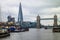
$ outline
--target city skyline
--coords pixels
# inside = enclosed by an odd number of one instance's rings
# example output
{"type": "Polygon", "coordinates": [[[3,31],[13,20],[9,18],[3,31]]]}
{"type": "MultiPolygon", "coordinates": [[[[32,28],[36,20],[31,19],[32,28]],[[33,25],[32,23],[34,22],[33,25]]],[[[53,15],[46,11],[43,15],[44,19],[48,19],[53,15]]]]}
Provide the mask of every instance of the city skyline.
{"type": "MultiPolygon", "coordinates": [[[[23,0],[21,1],[22,5],[22,8],[24,21],[36,21],[36,18],[38,14],[39,14],[41,18],[47,18],[54,17],[55,14],[57,14],[58,18],[60,18],[59,14],[60,16],[60,4],[59,6],[60,1],[58,0],[52,0],[54,1],[50,0],[44,0],[46,1],[42,0],[23,0]]],[[[19,8],[20,0],[12,0],[14,1],[10,0],[7,0],[3,1],[5,0],[0,0],[0,1],[2,12],[1,12],[3,16],[2,18],[6,20],[7,20],[7,15],[11,15],[15,17],[16,19],[17,22],[18,12],[19,14],[19,8]]],[[[51,21],[46,20],[41,22],[41,23],[45,25],[50,25],[48,24],[52,25],[53,23],[53,21],[49,20],[51,21]]]]}

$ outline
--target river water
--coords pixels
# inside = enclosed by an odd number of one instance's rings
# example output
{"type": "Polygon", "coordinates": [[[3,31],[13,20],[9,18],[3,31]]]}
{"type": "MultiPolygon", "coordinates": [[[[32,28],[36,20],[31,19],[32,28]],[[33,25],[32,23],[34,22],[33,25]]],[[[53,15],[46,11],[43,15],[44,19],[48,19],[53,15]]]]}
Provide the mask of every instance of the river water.
{"type": "Polygon", "coordinates": [[[13,33],[9,33],[12,34],[8,37],[4,38],[0,38],[0,40],[60,40],[60,33],[54,33],[53,34],[52,29],[42,29],[44,28],[40,29],[32,28],[30,29],[28,30],[30,31],[24,32],[13,33]]]}

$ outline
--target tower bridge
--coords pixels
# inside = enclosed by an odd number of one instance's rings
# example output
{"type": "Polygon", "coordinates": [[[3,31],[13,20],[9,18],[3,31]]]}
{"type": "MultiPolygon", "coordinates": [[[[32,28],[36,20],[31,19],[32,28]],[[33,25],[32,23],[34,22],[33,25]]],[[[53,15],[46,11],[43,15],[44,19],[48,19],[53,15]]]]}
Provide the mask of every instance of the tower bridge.
{"type": "Polygon", "coordinates": [[[54,18],[40,18],[39,14],[37,17],[37,28],[40,28],[41,26],[41,22],[40,24],[41,21],[39,20],[54,20],[54,22],[53,26],[56,27],[57,27],[58,23],[57,25],[57,15],[54,15],[54,18]]]}

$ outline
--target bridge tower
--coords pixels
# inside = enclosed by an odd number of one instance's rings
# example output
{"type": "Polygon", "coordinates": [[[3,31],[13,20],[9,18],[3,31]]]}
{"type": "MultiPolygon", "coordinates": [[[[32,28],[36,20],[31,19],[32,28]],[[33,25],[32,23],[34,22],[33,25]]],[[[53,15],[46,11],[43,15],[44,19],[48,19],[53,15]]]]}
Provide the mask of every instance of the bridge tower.
{"type": "Polygon", "coordinates": [[[38,14],[37,19],[37,28],[40,28],[41,24],[40,26],[40,16],[38,14]]]}
{"type": "Polygon", "coordinates": [[[57,27],[57,15],[54,15],[54,27],[57,27]]]}

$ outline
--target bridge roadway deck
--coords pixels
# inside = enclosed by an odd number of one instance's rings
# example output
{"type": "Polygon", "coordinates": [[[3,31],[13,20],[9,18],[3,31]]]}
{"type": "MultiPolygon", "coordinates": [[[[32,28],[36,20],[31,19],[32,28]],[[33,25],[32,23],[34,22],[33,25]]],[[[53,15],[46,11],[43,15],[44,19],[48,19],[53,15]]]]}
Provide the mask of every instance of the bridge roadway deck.
{"type": "Polygon", "coordinates": [[[42,18],[39,20],[54,20],[54,18],[42,18]]]}

